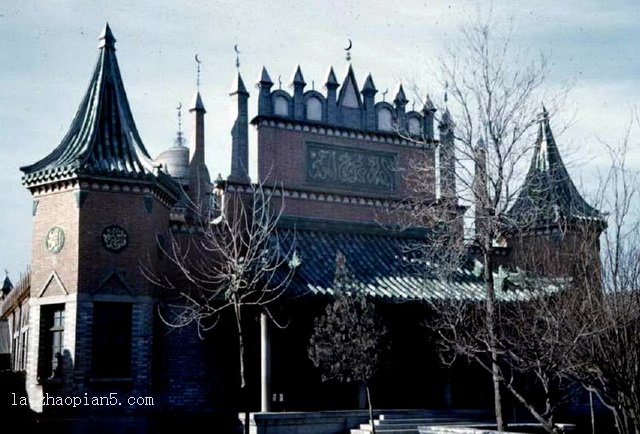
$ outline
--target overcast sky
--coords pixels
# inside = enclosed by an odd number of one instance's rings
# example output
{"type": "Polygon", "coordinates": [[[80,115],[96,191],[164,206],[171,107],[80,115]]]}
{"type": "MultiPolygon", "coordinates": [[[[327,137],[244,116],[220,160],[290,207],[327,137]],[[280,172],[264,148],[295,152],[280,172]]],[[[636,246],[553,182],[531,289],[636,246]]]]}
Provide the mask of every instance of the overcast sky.
{"type": "MultiPolygon", "coordinates": [[[[349,37],[353,40],[352,63],[360,84],[370,71],[379,90],[394,90],[399,80],[419,83],[422,89],[440,96],[443,91],[429,74],[446,41],[454,39],[463,25],[475,17],[476,1],[363,0],[359,1],[253,1],[233,0],[173,1],[1,0],[0,7],[0,159],[3,163],[0,222],[0,267],[7,267],[13,279],[29,264],[31,253],[31,198],[21,184],[19,167],[41,159],[61,141],[83,96],[98,55],[97,38],[107,20],[113,30],[121,72],[138,129],[149,152],[155,156],[172,144],[177,126],[175,108],[179,102],[188,105],[195,89],[195,53],[203,60],[201,92],[207,110],[206,125],[207,160],[212,176],[228,174],[230,140],[229,91],[235,71],[234,43],[240,48],[240,70],[250,93],[250,117],[256,114],[257,93],[253,86],[264,64],[276,85],[278,76],[287,87],[296,66],[300,64],[307,84],[321,90],[329,65],[333,65],[341,82],[345,71],[344,47],[349,37]]],[[[515,17],[514,42],[533,53],[542,52],[550,56],[553,69],[549,87],[568,80],[576,82],[562,117],[575,112],[575,123],[559,139],[560,144],[577,149],[582,162],[569,170],[576,181],[592,179],[603,152],[598,139],[619,141],[640,98],[640,2],[636,0],[542,0],[535,1],[498,0],[493,2],[494,18],[499,24],[515,17]]]]}

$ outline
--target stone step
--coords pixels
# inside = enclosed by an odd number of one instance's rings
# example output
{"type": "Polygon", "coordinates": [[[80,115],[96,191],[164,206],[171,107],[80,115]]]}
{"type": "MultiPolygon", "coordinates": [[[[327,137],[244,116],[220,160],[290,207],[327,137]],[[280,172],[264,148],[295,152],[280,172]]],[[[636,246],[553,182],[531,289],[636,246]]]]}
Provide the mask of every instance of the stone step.
{"type": "Polygon", "coordinates": [[[476,423],[481,419],[474,419],[466,418],[446,417],[442,417],[414,418],[401,418],[387,419],[375,420],[376,425],[383,425],[406,424],[421,424],[425,425],[432,424],[443,424],[460,422],[461,421],[465,423],[476,423]]]}
{"type": "Polygon", "coordinates": [[[379,415],[379,420],[405,419],[410,418],[436,418],[440,417],[462,419],[462,418],[475,420],[477,418],[482,419],[486,419],[489,414],[487,411],[481,410],[421,410],[418,409],[414,410],[400,410],[389,413],[383,413],[379,415]]]}
{"type": "MultiPolygon", "coordinates": [[[[392,422],[388,421],[381,421],[375,420],[374,422],[377,430],[382,429],[411,429],[419,427],[417,426],[440,425],[454,426],[474,424],[477,422],[471,422],[467,420],[463,421],[454,419],[425,419],[403,420],[399,419],[392,422]]],[[[371,423],[365,423],[360,425],[360,429],[367,429],[371,431],[371,423]]]]}

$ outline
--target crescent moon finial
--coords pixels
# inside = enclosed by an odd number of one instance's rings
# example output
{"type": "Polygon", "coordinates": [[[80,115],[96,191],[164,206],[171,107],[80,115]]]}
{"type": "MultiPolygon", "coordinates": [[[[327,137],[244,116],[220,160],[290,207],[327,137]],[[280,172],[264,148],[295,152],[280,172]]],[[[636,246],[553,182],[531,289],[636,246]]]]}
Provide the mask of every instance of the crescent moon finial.
{"type": "Polygon", "coordinates": [[[200,83],[200,66],[202,62],[199,58],[199,55],[196,53],[194,56],[195,61],[197,65],[197,78],[196,80],[197,90],[199,93],[200,83]]]}
{"type": "Polygon", "coordinates": [[[350,50],[352,49],[353,43],[352,45],[352,41],[349,37],[348,42],[349,42],[348,46],[344,49],[346,52],[346,60],[349,61],[351,60],[351,54],[350,50]]]}
{"type": "Polygon", "coordinates": [[[236,54],[236,67],[239,71],[239,69],[240,64],[239,57],[240,52],[238,48],[238,46],[237,42],[234,46],[234,51],[236,54]]]}

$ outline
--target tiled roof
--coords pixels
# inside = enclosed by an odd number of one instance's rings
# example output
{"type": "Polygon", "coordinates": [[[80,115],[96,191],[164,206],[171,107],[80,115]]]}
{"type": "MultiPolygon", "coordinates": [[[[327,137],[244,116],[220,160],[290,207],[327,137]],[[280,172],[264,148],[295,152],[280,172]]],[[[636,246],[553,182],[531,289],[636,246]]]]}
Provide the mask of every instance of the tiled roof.
{"type": "Polygon", "coordinates": [[[23,181],[26,185],[32,185],[82,174],[132,178],[165,179],[164,174],[157,172],[157,165],[149,155],[139,135],[130,109],[115,53],[115,39],[107,24],[100,39],[100,54],[88,88],[68,132],[57,147],[48,155],[36,163],[20,168],[25,173],[23,181]]]}
{"type": "Polygon", "coordinates": [[[539,123],[539,130],[530,167],[518,197],[507,214],[518,226],[533,227],[545,226],[562,221],[593,221],[604,224],[604,216],[596,209],[587,203],[578,191],[571,179],[562,160],[549,124],[548,114],[544,107],[539,123]]]}
{"type": "MultiPolygon", "coordinates": [[[[288,230],[280,236],[281,248],[288,253],[293,245],[301,263],[296,270],[288,288],[289,294],[299,296],[308,295],[323,296],[332,295],[337,253],[344,255],[347,267],[354,277],[354,285],[372,297],[388,301],[433,301],[457,299],[482,300],[485,294],[485,288],[482,280],[474,274],[471,268],[459,269],[447,278],[438,275],[435,269],[415,259],[416,255],[411,253],[418,243],[425,242],[420,239],[381,234],[332,231],[302,230],[294,231],[288,230]]],[[[517,285],[504,285],[498,284],[496,290],[496,297],[503,300],[521,300],[530,297],[530,292],[520,291],[517,285]]],[[[504,277],[496,276],[499,282],[504,281],[504,277]]]]}

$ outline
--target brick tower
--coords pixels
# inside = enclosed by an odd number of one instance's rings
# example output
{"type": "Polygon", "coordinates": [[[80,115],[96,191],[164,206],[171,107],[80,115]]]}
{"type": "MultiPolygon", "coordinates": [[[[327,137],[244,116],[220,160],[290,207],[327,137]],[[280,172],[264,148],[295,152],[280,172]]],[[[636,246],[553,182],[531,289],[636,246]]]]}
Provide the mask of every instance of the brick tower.
{"type": "Polygon", "coordinates": [[[156,299],[151,284],[141,275],[140,266],[160,267],[162,259],[156,252],[157,241],[167,231],[170,208],[179,195],[175,185],[150,157],[138,133],[129,105],[116,59],[115,38],[107,24],[100,38],[100,54],[88,88],[68,132],[58,147],[38,162],[20,169],[24,172],[23,183],[33,196],[33,233],[30,329],[27,388],[32,407],[41,411],[42,396],[47,394],[61,396],[100,396],[107,392],[120,392],[122,396],[142,396],[150,390],[153,308],[156,299]]]}

